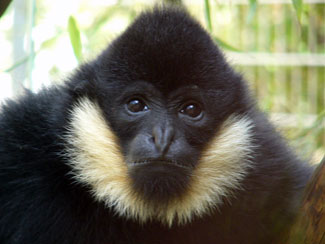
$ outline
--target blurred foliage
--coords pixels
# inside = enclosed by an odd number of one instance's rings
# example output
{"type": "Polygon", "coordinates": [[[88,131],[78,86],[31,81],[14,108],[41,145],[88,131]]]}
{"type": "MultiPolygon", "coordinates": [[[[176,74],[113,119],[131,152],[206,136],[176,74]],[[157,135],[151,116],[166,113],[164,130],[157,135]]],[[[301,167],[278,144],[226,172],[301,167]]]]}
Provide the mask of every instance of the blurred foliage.
{"type": "Polygon", "coordinates": [[[292,0],[293,4],[294,7],[299,21],[301,22],[301,18],[303,7],[303,0],[292,0]]]}
{"type": "Polygon", "coordinates": [[[209,31],[212,32],[212,23],[211,19],[210,4],[209,0],[204,0],[205,12],[205,16],[208,28],[209,31]]]}
{"type": "Polygon", "coordinates": [[[181,5],[182,5],[182,0],[165,0],[164,2],[168,4],[181,5]]]}
{"type": "Polygon", "coordinates": [[[251,23],[251,22],[255,16],[257,7],[257,0],[249,0],[249,9],[247,17],[247,23],[251,23]]]}
{"type": "Polygon", "coordinates": [[[68,30],[71,43],[76,59],[77,57],[78,62],[81,62],[82,58],[82,47],[80,35],[80,31],[75,19],[73,16],[70,16],[68,22],[68,30]]]}

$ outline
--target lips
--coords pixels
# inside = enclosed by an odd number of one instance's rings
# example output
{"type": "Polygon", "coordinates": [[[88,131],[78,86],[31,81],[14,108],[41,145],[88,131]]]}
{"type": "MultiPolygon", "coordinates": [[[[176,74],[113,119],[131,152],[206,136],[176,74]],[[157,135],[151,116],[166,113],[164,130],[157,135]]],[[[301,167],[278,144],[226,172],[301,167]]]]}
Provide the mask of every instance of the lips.
{"type": "Polygon", "coordinates": [[[146,160],[135,161],[128,164],[128,165],[130,168],[139,167],[154,167],[152,168],[159,167],[157,168],[161,167],[172,168],[183,168],[189,170],[191,170],[191,167],[187,166],[184,165],[172,160],[166,159],[144,159],[146,160]]]}

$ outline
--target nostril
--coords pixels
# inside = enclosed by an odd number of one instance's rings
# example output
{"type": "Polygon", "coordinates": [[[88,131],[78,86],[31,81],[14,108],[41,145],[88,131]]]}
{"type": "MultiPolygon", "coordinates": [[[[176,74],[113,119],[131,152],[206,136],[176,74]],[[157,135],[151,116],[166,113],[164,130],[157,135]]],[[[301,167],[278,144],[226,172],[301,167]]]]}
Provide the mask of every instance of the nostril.
{"type": "Polygon", "coordinates": [[[173,141],[174,137],[175,134],[174,129],[172,126],[168,126],[166,129],[165,134],[165,139],[168,144],[169,144],[173,141]]]}
{"type": "Polygon", "coordinates": [[[155,139],[155,137],[153,136],[149,136],[148,138],[148,142],[151,144],[156,144],[155,139]]]}

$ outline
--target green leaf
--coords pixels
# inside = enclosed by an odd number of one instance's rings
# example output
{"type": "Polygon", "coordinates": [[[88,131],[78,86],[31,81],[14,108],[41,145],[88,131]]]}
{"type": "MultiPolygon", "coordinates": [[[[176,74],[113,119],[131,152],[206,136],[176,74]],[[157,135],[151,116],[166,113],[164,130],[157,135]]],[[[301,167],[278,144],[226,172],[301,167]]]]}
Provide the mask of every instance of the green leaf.
{"type": "Polygon", "coordinates": [[[164,0],[165,3],[173,5],[180,5],[178,6],[182,5],[182,0],[164,0]]]}
{"type": "Polygon", "coordinates": [[[10,72],[22,64],[28,61],[29,57],[27,57],[29,56],[25,57],[15,63],[10,67],[3,71],[4,72],[10,72]]]}
{"type": "Polygon", "coordinates": [[[230,51],[241,52],[243,52],[239,49],[234,47],[227,43],[216,37],[213,37],[214,41],[221,47],[230,51]]]}
{"type": "Polygon", "coordinates": [[[43,42],[42,43],[40,47],[40,49],[48,48],[54,45],[55,45],[56,42],[59,37],[61,36],[62,32],[59,32],[59,33],[52,37],[48,39],[43,42]]]}
{"type": "Polygon", "coordinates": [[[247,23],[251,23],[251,22],[255,16],[257,7],[257,0],[249,0],[249,9],[247,19],[247,23]]]}
{"type": "Polygon", "coordinates": [[[68,30],[71,43],[75,56],[79,63],[82,59],[82,47],[80,35],[80,32],[75,19],[73,16],[71,16],[69,17],[68,26],[68,30]]]}
{"type": "Polygon", "coordinates": [[[212,32],[212,23],[211,18],[210,7],[209,0],[206,0],[204,1],[205,5],[205,16],[207,23],[209,32],[212,32]]]}
{"type": "Polygon", "coordinates": [[[296,12],[297,17],[299,22],[301,23],[301,18],[303,6],[303,0],[292,0],[294,8],[296,12]]]}

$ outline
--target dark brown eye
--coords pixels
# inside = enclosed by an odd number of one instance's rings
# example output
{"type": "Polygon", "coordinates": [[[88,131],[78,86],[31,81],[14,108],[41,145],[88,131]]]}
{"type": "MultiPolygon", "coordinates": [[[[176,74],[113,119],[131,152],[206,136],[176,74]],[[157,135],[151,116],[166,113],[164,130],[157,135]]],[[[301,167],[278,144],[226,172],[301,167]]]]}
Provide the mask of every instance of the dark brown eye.
{"type": "Polygon", "coordinates": [[[183,109],[180,110],[180,114],[181,113],[185,115],[190,117],[195,118],[199,117],[202,113],[202,110],[200,105],[196,103],[188,103],[190,104],[186,104],[183,108],[183,109]]]}
{"type": "Polygon", "coordinates": [[[135,113],[136,113],[148,110],[148,106],[142,101],[139,99],[134,99],[130,100],[127,104],[127,108],[130,112],[135,113]]]}

